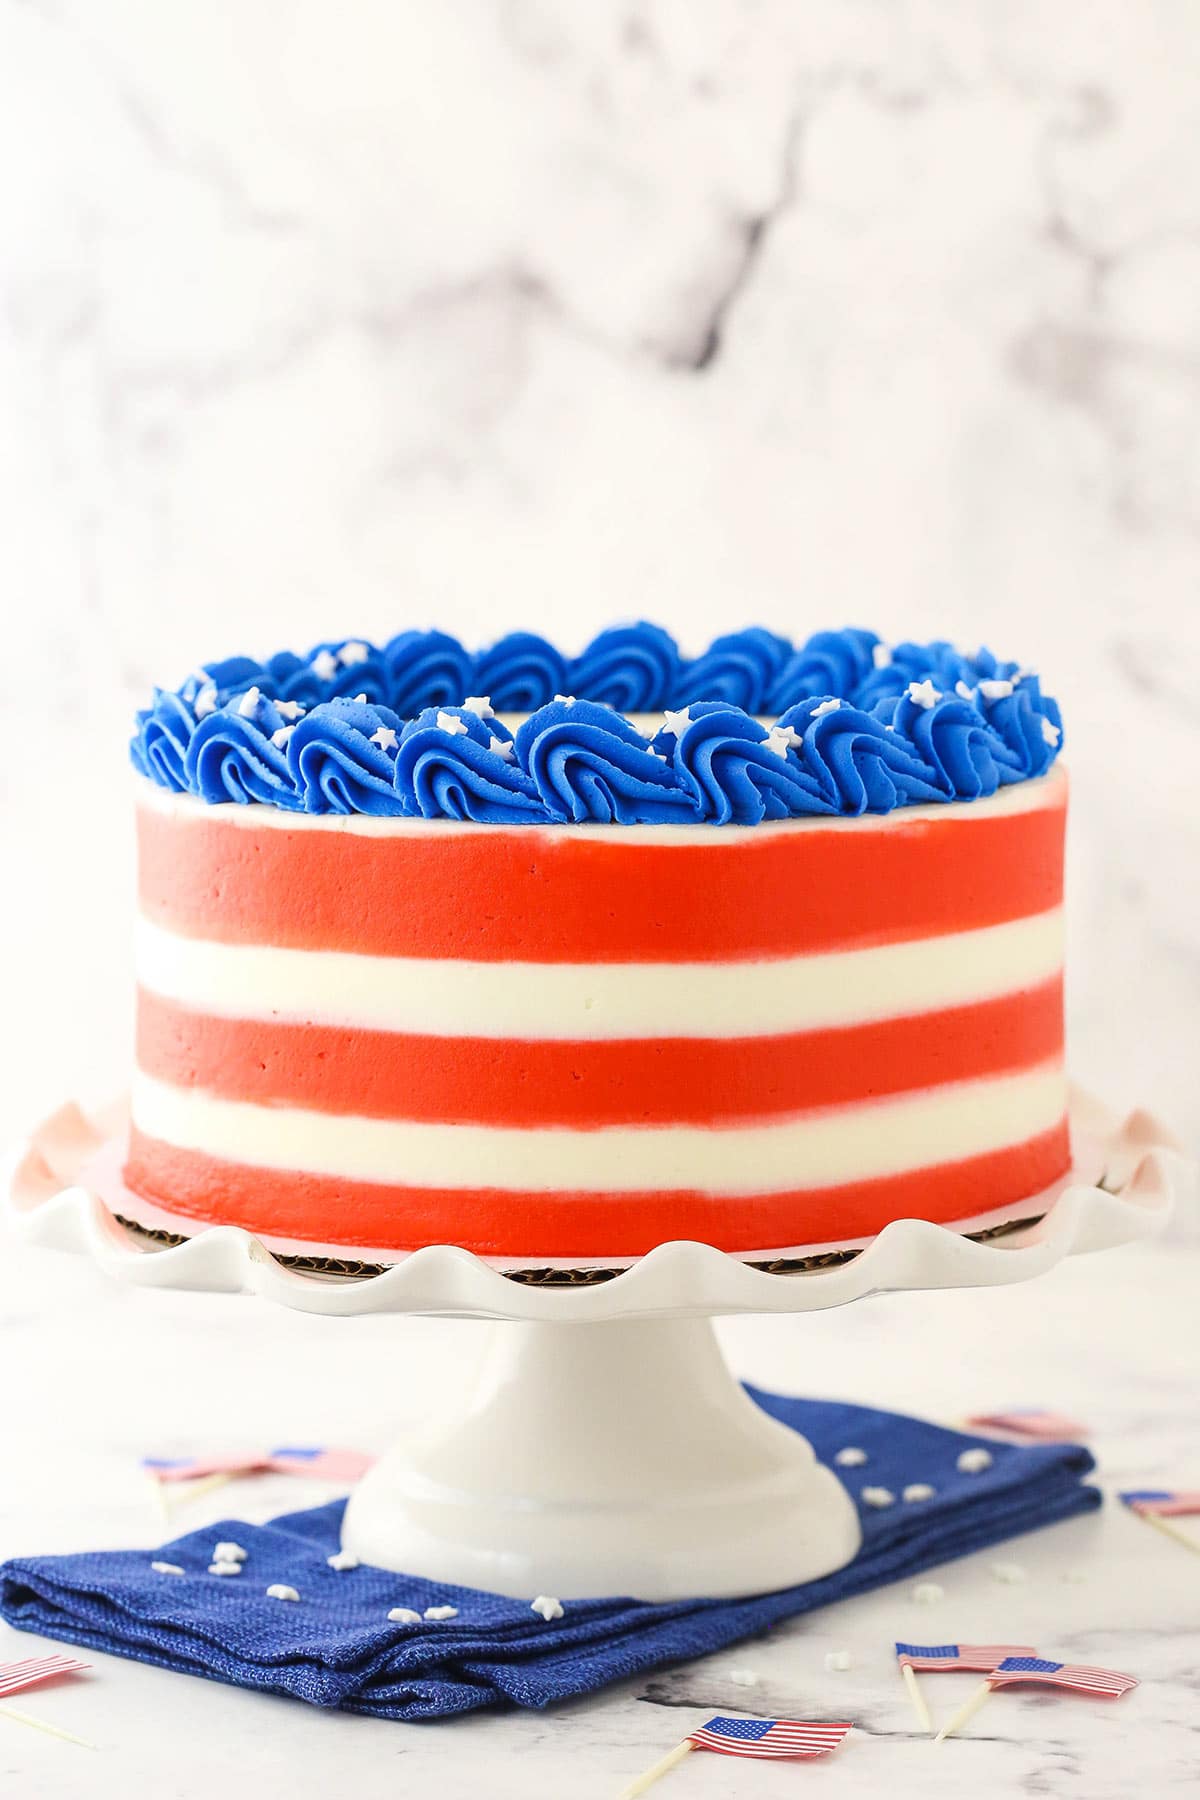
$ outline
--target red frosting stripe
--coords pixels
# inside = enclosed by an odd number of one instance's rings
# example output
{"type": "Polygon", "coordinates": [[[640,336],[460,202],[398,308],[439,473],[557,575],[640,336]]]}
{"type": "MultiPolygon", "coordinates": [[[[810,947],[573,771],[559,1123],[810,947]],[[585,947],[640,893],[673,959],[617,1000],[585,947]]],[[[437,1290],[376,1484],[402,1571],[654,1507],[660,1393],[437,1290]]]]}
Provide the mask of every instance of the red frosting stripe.
{"type": "Polygon", "coordinates": [[[1049,910],[1061,903],[1065,782],[1055,777],[1045,805],[1029,811],[863,822],[858,829],[758,828],[725,842],[658,844],[529,827],[500,830],[440,828],[379,834],[306,825],[261,824],[220,816],[231,808],[143,806],[139,812],[140,908],[152,922],[177,933],[227,942],[411,957],[533,962],[725,962],[885,944],[993,925],[1049,910]]]}
{"type": "Polygon", "coordinates": [[[175,1087],[201,1089],[228,1099],[374,1118],[516,1127],[683,1123],[700,1124],[806,1111],[1036,1066],[1056,1057],[1062,1050],[1062,982],[1057,978],[1031,989],[939,1012],[790,1035],[725,1039],[537,1041],[415,1035],[199,1015],[143,989],[138,1000],[137,1061],[143,1072],[175,1087]]]}
{"type": "Polygon", "coordinates": [[[635,1256],[674,1238],[693,1238],[733,1252],[870,1236],[893,1219],[911,1216],[941,1222],[972,1217],[1036,1194],[1066,1172],[1071,1159],[1066,1119],[1057,1128],[1013,1147],[965,1160],[851,1185],[729,1198],[685,1191],[626,1194],[568,1193],[518,1194],[496,1190],[438,1190],[360,1182],[231,1163],[132,1133],[126,1178],[131,1188],[181,1215],[308,1242],[401,1250],[439,1243],[455,1244],[479,1254],[540,1258],[635,1256]]]}

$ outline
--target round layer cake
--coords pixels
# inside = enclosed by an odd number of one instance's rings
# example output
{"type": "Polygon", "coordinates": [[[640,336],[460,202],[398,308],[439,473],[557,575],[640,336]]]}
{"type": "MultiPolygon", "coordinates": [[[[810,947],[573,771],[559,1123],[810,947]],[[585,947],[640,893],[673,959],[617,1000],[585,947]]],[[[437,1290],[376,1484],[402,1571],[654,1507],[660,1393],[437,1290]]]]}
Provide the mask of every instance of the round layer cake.
{"type": "Polygon", "coordinates": [[[1062,855],[1066,802],[1058,708],[1020,666],[938,643],[887,645],[867,631],[822,632],[799,648],[758,629],[732,635],[689,662],[656,626],[607,631],[574,662],[527,633],[473,657],[445,635],[407,633],[383,648],[348,639],[296,656],[209,664],[140,715],[138,1025],[127,1186],[172,1215],[242,1225],[277,1241],[394,1252],[445,1242],[511,1261],[624,1261],[670,1239],[692,1238],[744,1255],[864,1238],[898,1216],[962,1222],[1014,1209],[1069,1168],[1062,1020],[1062,855]]]}

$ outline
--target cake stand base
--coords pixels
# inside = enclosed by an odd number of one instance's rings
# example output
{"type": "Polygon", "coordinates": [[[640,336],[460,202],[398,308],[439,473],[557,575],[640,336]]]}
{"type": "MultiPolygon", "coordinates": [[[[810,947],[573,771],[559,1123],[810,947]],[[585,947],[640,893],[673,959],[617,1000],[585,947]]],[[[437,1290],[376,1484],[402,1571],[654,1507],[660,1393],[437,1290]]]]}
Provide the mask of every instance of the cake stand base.
{"type": "Polygon", "coordinates": [[[708,1319],[666,1319],[593,1324],[503,1324],[493,1326],[476,1372],[454,1413],[383,1458],[352,1492],[343,1527],[343,1546],[366,1563],[522,1598],[542,1592],[566,1599],[621,1593],[652,1601],[749,1594],[807,1582],[846,1564],[859,1550],[860,1531],[854,1506],[833,1474],[817,1463],[807,1441],[762,1413],[730,1375],[708,1319]]]}

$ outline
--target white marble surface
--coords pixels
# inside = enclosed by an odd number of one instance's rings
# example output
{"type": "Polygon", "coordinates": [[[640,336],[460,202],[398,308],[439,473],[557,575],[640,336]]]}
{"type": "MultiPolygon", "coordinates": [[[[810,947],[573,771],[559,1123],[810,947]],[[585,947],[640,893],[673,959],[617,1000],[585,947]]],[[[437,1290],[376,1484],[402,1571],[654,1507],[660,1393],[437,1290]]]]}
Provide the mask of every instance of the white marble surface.
{"type": "MultiPolygon", "coordinates": [[[[0,1718],[0,1782],[24,1800],[114,1800],[142,1784],[181,1800],[274,1791],[314,1800],[335,1792],[435,1794],[446,1800],[563,1795],[612,1800],[626,1780],[713,1712],[853,1718],[856,1734],[819,1772],[696,1757],[662,1794],[782,1796],[801,1780],[830,1795],[1047,1795],[1104,1800],[1195,1793],[1197,1668],[1200,1664],[1200,1562],[1116,1506],[932,1572],[946,1596],[935,1606],[914,1603],[911,1581],[829,1609],[704,1661],[640,1677],[546,1714],[480,1714],[437,1726],[408,1726],[340,1716],[103,1657],[88,1681],[25,1697],[24,1709],[98,1743],[98,1751],[79,1750],[0,1718]],[[1027,1641],[1062,1659],[1102,1663],[1138,1675],[1143,1685],[1119,1705],[1050,1696],[996,1695],[965,1737],[935,1749],[917,1733],[890,1649],[893,1639],[1027,1641]],[[1007,1586],[989,1573],[996,1561],[1019,1563],[1029,1580],[1007,1586]],[[849,1649],[850,1671],[826,1673],[824,1654],[849,1649]],[[734,1668],[758,1674],[754,1689],[732,1682],[734,1668]]],[[[82,1258],[6,1245],[0,1272],[0,1310],[6,1366],[6,1477],[0,1488],[0,1554],[159,1543],[164,1533],[135,1461],[147,1450],[289,1437],[382,1446],[463,1375],[477,1324],[397,1319],[321,1320],[247,1299],[150,1293],[108,1283],[82,1258]]],[[[979,1407],[1026,1402],[1061,1407],[1091,1424],[1104,1488],[1163,1480],[1200,1485],[1195,1378],[1195,1240],[1185,1225],[1168,1242],[1074,1259],[1037,1283],[979,1293],[888,1297],[805,1319],[730,1321],[721,1330],[733,1366],[765,1386],[859,1398],[953,1422],[979,1407]]],[[[262,1518],[300,1503],[297,1483],[268,1478],[240,1486],[234,1516],[262,1518]]],[[[971,1689],[971,1676],[942,1676],[925,1684],[934,1712],[944,1718],[971,1689]]],[[[180,1513],[181,1529],[229,1516],[230,1497],[213,1495],[180,1513]]],[[[0,1661],[31,1651],[35,1641],[0,1625],[0,1661]]]]}
{"type": "Polygon", "coordinates": [[[1042,669],[1065,707],[1074,790],[1071,1013],[1076,1074],[1118,1102],[1143,1099],[1200,1142],[1194,1071],[1200,1052],[1200,820],[1195,803],[1200,471],[1200,66],[1192,0],[1106,0],[1061,7],[958,0],[710,0],[704,7],[619,0],[328,5],[328,0],[2,0],[0,16],[0,829],[34,879],[4,890],[12,958],[0,1076],[0,1132],[76,1089],[102,1091],[127,1052],[124,736],[134,703],[205,656],[439,621],[475,642],[527,623],[577,644],[614,616],[657,614],[693,649],[714,631],[758,619],[791,632],[857,620],[891,634],[984,639],[1042,669]]]}

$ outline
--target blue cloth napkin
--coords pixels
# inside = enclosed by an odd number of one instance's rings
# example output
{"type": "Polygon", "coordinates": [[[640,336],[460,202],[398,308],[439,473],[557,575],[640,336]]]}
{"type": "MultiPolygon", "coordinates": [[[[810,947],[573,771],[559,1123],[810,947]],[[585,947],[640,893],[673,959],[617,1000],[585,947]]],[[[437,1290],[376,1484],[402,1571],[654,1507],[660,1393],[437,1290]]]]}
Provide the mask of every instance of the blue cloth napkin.
{"type": "Polygon", "coordinates": [[[94,1649],[309,1702],[401,1720],[432,1720],[504,1702],[539,1708],[665,1663],[701,1657],[784,1620],[1098,1506],[1101,1494],[1081,1479],[1095,1465],[1087,1449],[1070,1445],[1014,1446],[987,1440],[993,1464],[981,1474],[959,1473],[957,1456],[982,1440],[912,1418],[847,1404],[775,1396],[750,1389],[752,1398],[774,1418],[804,1433],[857,1499],[865,1486],[884,1486],[897,1496],[894,1506],[880,1510],[861,1505],[864,1545],[854,1562],[822,1580],[756,1597],[649,1605],[617,1597],[565,1602],[563,1619],[546,1623],[528,1603],[367,1567],[338,1573],[325,1560],[337,1548],[344,1501],[280,1517],[263,1527],[230,1520],[179,1537],[161,1549],[15,1558],[0,1566],[0,1613],[14,1626],[94,1649]],[[208,1575],[214,1543],[232,1538],[249,1552],[240,1578],[208,1575]],[[458,1608],[453,1619],[407,1625],[388,1622],[389,1608],[425,1609],[445,1604],[458,1608]],[[868,1453],[863,1467],[837,1468],[834,1454],[852,1444],[868,1453]],[[901,1490],[916,1481],[935,1487],[934,1499],[904,1504],[901,1490]],[[299,1604],[267,1599],[265,1589],[278,1582],[298,1590],[299,1604]],[[152,1572],[151,1558],[182,1565],[184,1577],[152,1572]]]}

